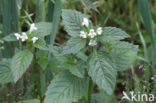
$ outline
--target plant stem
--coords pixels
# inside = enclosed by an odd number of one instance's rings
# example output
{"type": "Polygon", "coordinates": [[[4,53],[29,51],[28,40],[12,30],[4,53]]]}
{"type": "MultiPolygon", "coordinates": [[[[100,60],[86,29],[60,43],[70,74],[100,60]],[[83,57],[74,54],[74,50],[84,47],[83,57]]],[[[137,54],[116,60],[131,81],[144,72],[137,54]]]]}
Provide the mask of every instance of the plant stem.
{"type": "Polygon", "coordinates": [[[89,82],[88,95],[88,103],[91,103],[92,95],[93,86],[93,82],[91,78],[90,78],[89,82]]]}

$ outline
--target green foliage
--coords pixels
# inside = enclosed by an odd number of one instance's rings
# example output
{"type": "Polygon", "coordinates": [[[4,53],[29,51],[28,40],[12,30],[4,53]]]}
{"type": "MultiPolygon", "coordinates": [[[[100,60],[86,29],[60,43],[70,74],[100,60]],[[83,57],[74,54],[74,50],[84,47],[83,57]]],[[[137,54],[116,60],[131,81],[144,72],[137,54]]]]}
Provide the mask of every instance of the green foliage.
{"type": "Polygon", "coordinates": [[[10,61],[11,61],[9,58],[8,60],[2,61],[0,61],[0,84],[5,84],[13,81],[13,78],[10,66],[10,61]]]}
{"type": "Polygon", "coordinates": [[[84,17],[88,18],[88,16],[81,13],[77,11],[71,10],[64,10],[66,9],[62,10],[62,13],[63,23],[65,26],[66,31],[67,31],[70,36],[79,36],[80,32],[82,28],[82,22],[84,17]]]}
{"type": "MultiPolygon", "coordinates": [[[[1,46],[9,50],[0,50],[0,72],[0,84],[3,84],[0,88],[0,101],[9,103],[15,101],[24,100],[17,103],[95,103],[117,103],[114,99],[121,99],[119,95],[121,90],[125,89],[129,91],[133,89],[137,90],[136,87],[141,86],[144,82],[138,85],[140,78],[145,78],[145,83],[149,82],[154,83],[150,76],[148,74],[152,73],[150,66],[153,62],[145,65],[150,67],[148,68],[144,67],[142,70],[148,77],[145,76],[140,73],[142,77],[138,76],[134,73],[133,66],[137,69],[135,66],[137,57],[138,47],[127,41],[130,41],[140,45],[137,40],[136,29],[134,25],[136,23],[136,19],[139,24],[136,14],[137,8],[134,13],[130,11],[133,10],[133,4],[137,4],[135,0],[129,0],[128,5],[122,5],[127,3],[126,1],[119,0],[121,5],[118,5],[118,1],[114,0],[98,0],[93,3],[89,0],[81,0],[84,2],[80,2],[80,0],[40,0],[42,1],[25,0],[22,2],[19,0],[2,0],[0,4],[0,31],[2,31],[0,34],[2,38],[6,43],[1,43],[1,46]],[[105,24],[109,17],[109,25],[120,27],[124,29],[133,35],[131,39],[126,39],[130,37],[125,31],[115,27],[107,27],[105,24]],[[36,29],[31,32],[30,30],[26,31],[28,28],[26,24],[34,23],[32,22],[36,21],[39,23],[35,23],[36,29]],[[135,79],[133,84],[126,75],[130,72],[121,72],[130,68],[132,71],[132,79],[135,79]],[[68,8],[67,4],[72,8],[85,12],[85,15],[75,10],[69,10],[65,9],[61,10],[62,8],[68,8]],[[21,33],[19,42],[13,42],[18,40],[13,33],[15,32],[21,33]],[[116,92],[114,93],[116,83],[120,84],[116,86],[126,87],[121,89],[116,88],[116,92]],[[22,41],[23,37],[22,32],[25,32],[28,38],[22,41]],[[63,26],[64,24],[64,27],[69,36],[63,31],[63,26]],[[61,11],[62,11],[62,21],[60,22],[61,11]],[[29,98],[38,98],[36,99],[25,100],[29,98]],[[47,86],[48,86],[46,94],[44,94],[47,86]],[[11,45],[7,47],[6,42],[11,45]],[[87,6],[90,9],[88,14],[87,6]],[[117,72],[119,72],[119,75],[117,79],[117,72]],[[58,30],[60,30],[57,36],[56,35],[58,30]],[[85,37],[81,35],[81,34],[87,35],[85,37]],[[6,53],[4,56],[1,52],[6,53]],[[86,25],[83,27],[84,21],[86,25]],[[51,44],[49,46],[45,43],[51,44]],[[88,22],[89,20],[89,25],[87,26],[88,22]],[[21,26],[19,30],[18,26],[21,26]],[[36,41],[32,38],[36,38],[36,41]],[[65,43],[68,38],[69,40],[65,43]],[[21,78],[24,73],[25,75],[21,78]],[[13,81],[17,84],[12,83],[13,81]],[[83,3],[83,5],[79,4],[83,3]]],[[[147,84],[143,91],[148,91],[148,94],[155,86],[152,84],[147,84]]],[[[145,25],[151,25],[151,23],[148,24],[150,15],[145,15],[145,25]]],[[[142,4],[142,14],[147,12],[147,5],[142,4]]],[[[139,58],[143,55],[142,48],[139,52],[139,58]]],[[[153,57],[154,51],[148,57],[153,57]]],[[[146,3],[145,0],[140,1],[140,3],[146,3]]],[[[149,30],[150,26],[146,28],[149,30]]],[[[152,49],[148,50],[152,52],[152,49]]]]}
{"type": "Polygon", "coordinates": [[[89,0],[83,0],[86,5],[91,9],[96,10],[94,11],[99,12],[95,5],[89,0]]]}
{"type": "Polygon", "coordinates": [[[33,46],[41,50],[47,50],[48,48],[46,45],[46,43],[44,39],[43,38],[39,38],[39,40],[35,41],[37,42],[33,44],[33,46]]]}
{"type": "Polygon", "coordinates": [[[124,70],[129,69],[129,67],[133,64],[136,59],[138,50],[138,47],[134,45],[127,42],[116,42],[118,43],[114,43],[112,46],[112,50],[110,51],[110,55],[112,55],[112,57],[117,67],[117,70],[124,70]]]}
{"type": "Polygon", "coordinates": [[[78,100],[79,99],[84,96],[87,92],[88,80],[86,79],[81,79],[77,77],[66,71],[64,71],[62,72],[56,76],[55,77],[52,81],[48,88],[47,92],[46,93],[46,97],[44,103],[51,103],[52,100],[53,102],[54,103],[71,103],[78,100]]]}
{"type": "Polygon", "coordinates": [[[17,102],[18,103],[39,103],[41,102],[37,99],[32,99],[30,100],[25,100],[17,102]]]}
{"type": "Polygon", "coordinates": [[[100,41],[103,42],[109,42],[118,41],[129,37],[129,35],[127,33],[120,29],[115,27],[104,27],[103,30],[103,34],[100,38],[100,41]]]}
{"type": "Polygon", "coordinates": [[[103,52],[97,52],[93,54],[89,62],[89,71],[88,69],[89,74],[92,78],[94,82],[96,82],[98,86],[109,94],[111,94],[113,91],[115,87],[116,79],[116,74],[117,76],[116,70],[116,66],[113,62],[112,59],[107,53],[103,52]]]}
{"type": "Polygon", "coordinates": [[[45,22],[38,22],[40,23],[36,23],[35,26],[38,28],[37,31],[34,31],[32,32],[32,36],[40,37],[41,38],[51,34],[52,30],[51,32],[52,24],[53,23],[45,22]]]}
{"type": "Polygon", "coordinates": [[[3,38],[4,41],[10,42],[17,41],[16,37],[15,37],[14,33],[12,33],[8,35],[3,38]]]}
{"type": "Polygon", "coordinates": [[[86,43],[86,42],[85,38],[84,40],[79,37],[72,37],[67,43],[65,47],[63,48],[63,52],[64,54],[68,54],[73,53],[74,54],[78,53],[81,49],[85,47],[86,43]]]}
{"type": "MultiPolygon", "coordinates": [[[[62,1],[60,0],[56,0],[54,8],[54,15],[53,13],[54,16],[52,18],[53,23],[52,28],[52,32],[50,36],[50,43],[53,44],[55,40],[56,35],[58,28],[60,20],[61,12],[62,5],[62,1]]],[[[55,0],[51,0],[53,1],[55,0]]],[[[50,12],[51,12],[51,11],[50,10],[50,12]]]]}
{"type": "Polygon", "coordinates": [[[76,62],[75,64],[71,65],[68,66],[70,72],[74,75],[80,78],[84,78],[85,71],[84,68],[85,66],[83,62],[76,62]]]}
{"type": "Polygon", "coordinates": [[[16,81],[19,80],[28,68],[31,63],[33,56],[33,54],[28,50],[23,50],[25,51],[21,51],[15,54],[12,59],[11,62],[11,69],[14,81],[14,82],[18,82],[16,81]]]}
{"type": "Polygon", "coordinates": [[[103,91],[102,91],[99,93],[93,94],[92,99],[92,103],[118,103],[115,99],[108,95],[103,91]]]}
{"type": "MultiPolygon", "coordinates": [[[[152,42],[153,44],[154,42],[153,29],[152,24],[152,20],[151,15],[149,9],[147,0],[138,0],[138,2],[141,14],[146,28],[147,28],[148,33],[149,32],[152,42]]],[[[155,45],[154,43],[153,45],[155,45]]]]}

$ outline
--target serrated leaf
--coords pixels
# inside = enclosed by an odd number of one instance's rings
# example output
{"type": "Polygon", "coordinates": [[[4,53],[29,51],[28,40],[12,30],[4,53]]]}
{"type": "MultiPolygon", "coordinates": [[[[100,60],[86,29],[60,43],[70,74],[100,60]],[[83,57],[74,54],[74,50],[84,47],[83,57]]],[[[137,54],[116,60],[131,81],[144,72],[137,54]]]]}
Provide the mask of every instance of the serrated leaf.
{"type": "Polygon", "coordinates": [[[40,66],[42,69],[43,70],[45,70],[48,64],[48,52],[46,51],[38,51],[37,55],[39,58],[37,62],[40,66]]]}
{"type": "Polygon", "coordinates": [[[52,23],[48,22],[38,22],[40,23],[35,23],[35,25],[38,29],[37,30],[32,32],[32,36],[34,36],[42,38],[48,35],[51,35],[49,34],[53,31],[51,31],[52,25],[52,23]]]}
{"type": "Polygon", "coordinates": [[[57,103],[72,103],[73,101],[77,102],[76,101],[84,96],[87,92],[88,83],[88,79],[81,79],[77,77],[66,71],[63,72],[59,74],[54,78],[49,86],[47,91],[46,93],[46,97],[44,103],[52,103],[50,102],[57,103]]]}
{"type": "Polygon", "coordinates": [[[14,79],[13,77],[15,83],[16,82],[17,82],[18,79],[22,77],[22,76],[25,72],[31,63],[33,56],[33,54],[28,50],[23,50],[25,51],[21,51],[15,54],[12,59],[11,64],[11,69],[14,79]]]}
{"type": "Polygon", "coordinates": [[[36,43],[33,44],[33,46],[41,50],[48,50],[48,46],[47,48],[46,43],[44,39],[43,38],[39,38],[36,42],[36,43]]]}
{"type": "Polygon", "coordinates": [[[101,42],[105,42],[118,41],[129,37],[129,35],[125,32],[118,28],[114,27],[104,27],[103,29],[103,33],[101,37],[99,38],[101,42]]]}
{"type": "Polygon", "coordinates": [[[4,41],[10,42],[17,41],[17,40],[14,34],[12,33],[8,35],[3,38],[4,41]]]}
{"type": "Polygon", "coordinates": [[[89,75],[98,86],[109,94],[111,94],[112,93],[114,88],[115,88],[116,78],[116,73],[117,75],[116,71],[115,64],[114,64],[112,59],[109,55],[104,52],[97,52],[99,53],[94,53],[91,58],[89,62],[89,75]]]}
{"type": "Polygon", "coordinates": [[[0,84],[5,84],[11,82],[13,82],[13,78],[10,66],[10,60],[6,60],[4,61],[0,61],[0,84]]]}
{"type": "Polygon", "coordinates": [[[78,53],[81,49],[85,47],[86,43],[86,40],[79,37],[73,37],[69,40],[68,41],[66,45],[63,49],[63,53],[65,54],[69,54],[73,53],[74,54],[78,53]]]}
{"type": "Polygon", "coordinates": [[[83,78],[85,73],[84,64],[81,62],[77,62],[76,64],[72,65],[70,65],[69,70],[72,74],[80,78],[83,78]]]}
{"type": "Polygon", "coordinates": [[[88,56],[81,52],[79,52],[76,56],[85,62],[87,62],[88,58],[88,56]]]}
{"type": "Polygon", "coordinates": [[[81,29],[82,31],[82,22],[84,17],[87,18],[88,18],[88,16],[81,13],[77,11],[71,10],[64,10],[66,9],[62,10],[62,13],[63,23],[65,26],[65,28],[68,33],[68,35],[73,36],[79,36],[80,34],[81,29]]]}
{"type": "Polygon", "coordinates": [[[18,103],[39,103],[41,102],[37,99],[31,99],[29,100],[25,100],[17,102],[18,103]]]}
{"type": "Polygon", "coordinates": [[[117,70],[122,71],[120,70],[125,70],[130,68],[130,65],[132,65],[136,59],[138,48],[138,47],[134,45],[127,42],[116,42],[118,43],[114,43],[112,46],[112,50],[110,51],[110,55],[112,55],[114,62],[115,64],[116,62],[117,70]]]}

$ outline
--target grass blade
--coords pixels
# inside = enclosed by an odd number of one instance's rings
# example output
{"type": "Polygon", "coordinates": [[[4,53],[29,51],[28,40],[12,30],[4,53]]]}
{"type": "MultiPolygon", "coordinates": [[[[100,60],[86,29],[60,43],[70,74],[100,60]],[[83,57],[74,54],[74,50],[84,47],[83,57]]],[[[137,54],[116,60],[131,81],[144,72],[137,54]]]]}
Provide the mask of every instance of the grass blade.
{"type": "Polygon", "coordinates": [[[150,35],[151,41],[152,41],[152,45],[155,51],[155,46],[154,35],[153,37],[154,31],[152,25],[152,21],[151,14],[150,14],[147,0],[138,0],[138,2],[140,10],[144,23],[145,26],[147,30],[150,35]]]}
{"type": "Polygon", "coordinates": [[[51,20],[53,21],[52,28],[52,34],[50,36],[50,44],[53,45],[55,40],[56,35],[58,28],[59,23],[60,21],[61,11],[62,5],[61,0],[56,0],[54,8],[53,18],[52,16],[53,19],[51,20]]]}

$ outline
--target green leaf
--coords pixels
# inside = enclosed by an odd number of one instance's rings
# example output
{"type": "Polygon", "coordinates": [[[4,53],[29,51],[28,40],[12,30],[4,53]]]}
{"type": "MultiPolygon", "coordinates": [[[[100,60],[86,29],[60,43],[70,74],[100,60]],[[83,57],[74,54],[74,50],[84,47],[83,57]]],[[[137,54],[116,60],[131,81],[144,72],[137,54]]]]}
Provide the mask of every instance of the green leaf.
{"type": "Polygon", "coordinates": [[[95,5],[89,0],[83,0],[86,5],[91,9],[96,10],[94,11],[99,12],[95,5]]]}
{"type": "Polygon", "coordinates": [[[10,66],[10,60],[8,59],[9,60],[1,61],[0,62],[0,84],[5,84],[13,81],[13,78],[10,66]]]}
{"type": "Polygon", "coordinates": [[[111,96],[110,96],[103,91],[100,91],[100,93],[96,93],[92,95],[92,103],[120,103],[116,101],[116,99],[111,96]]]}
{"type": "Polygon", "coordinates": [[[33,46],[41,50],[48,50],[48,46],[47,48],[46,43],[44,39],[43,38],[39,38],[36,42],[36,43],[33,44],[33,46]]]}
{"type": "Polygon", "coordinates": [[[30,51],[26,50],[22,51],[21,51],[15,54],[12,59],[11,64],[11,70],[13,74],[14,83],[15,81],[16,83],[18,79],[22,77],[22,76],[25,72],[31,63],[33,56],[33,55],[30,51]]]}
{"type": "Polygon", "coordinates": [[[25,100],[17,102],[18,103],[39,103],[41,102],[37,99],[32,99],[30,100],[25,100]]]}
{"type": "Polygon", "coordinates": [[[50,36],[50,43],[52,46],[55,40],[56,34],[57,33],[60,21],[61,14],[62,6],[62,1],[60,0],[56,0],[54,7],[53,15],[55,16],[52,16],[53,25],[52,28],[51,32],[52,30],[52,32],[50,36]]]}
{"type": "Polygon", "coordinates": [[[70,103],[75,102],[79,99],[83,97],[87,92],[88,83],[88,79],[82,79],[77,77],[66,71],[63,72],[59,74],[54,78],[49,86],[47,91],[46,93],[46,97],[44,103],[52,103],[50,102],[57,103],[70,103]]]}
{"type": "Polygon", "coordinates": [[[53,56],[61,63],[63,63],[66,59],[66,57],[63,53],[63,48],[62,47],[50,45],[49,48],[49,52],[53,53],[53,56]]]}
{"type": "Polygon", "coordinates": [[[69,71],[74,75],[80,78],[84,78],[85,71],[84,67],[85,67],[83,62],[77,62],[76,64],[72,65],[69,66],[69,71]]]}
{"type": "Polygon", "coordinates": [[[4,41],[10,42],[17,41],[17,40],[14,34],[12,33],[8,35],[3,38],[4,41]]]}
{"type": "Polygon", "coordinates": [[[83,39],[79,37],[73,37],[69,40],[68,41],[66,45],[63,49],[63,53],[65,54],[69,54],[73,53],[74,54],[78,53],[81,49],[85,47],[86,43],[86,39],[83,39]]]}
{"type": "Polygon", "coordinates": [[[52,24],[53,23],[47,22],[38,22],[40,23],[36,23],[35,25],[38,29],[37,30],[32,32],[32,36],[34,36],[42,38],[48,35],[50,35],[52,31],[51,32],[52,24]]]}
{"type": "Polygon", "coordinates": [[[132,64],[133,64],[136,59],[137,55],[138,47],[134,45],[127,42],[118,42],[114,44],[113,45],[112,49],[113,48],[110,52],[110,55],[112,55],[112,57],[115,63],[116,63],[117,69],[117,70],[121,71],[124,70],[129,69],[132,64]]]}
{"type": "Polygon", "coordinates": [[[156,50],[155,45],[154,36],[154,32],[152,24],[152,19],[148,5],[148,0],[138,0],[139,7],[141,14],[141,15],[143,19],[144,24],[147,30],[150,35],[150,36],[152,43],[153,48],[155,48],[156,50]]]}
{"type": "Polygon", "coordinates": [[[76,56],[85,62],[87,62],[88,58],[88,56],[81,52],[79,52],[76,56]]]}
{"type": "Polygon", "coordinates": [[[37,62],[40,66],[42,69],[43,70],[45,70],[48,64],[48,52],[46,51],[38,51],[37,55],[39,58],[37,62]]]}
{"type": "Polygon", "coordinates": [[[89,62],[89,74],[93,80],[98,86],[109,94],[111,94],[112,93],[114,88],[115,88],[116,78],[116,74],[117,74],[115,66],[115,63],[114,65],[112,58],[111,60],[111,56],[110,56],[104,52],[97,52],[99,53],[94,53],[91,58],[89,62]]]}
{"type": "Polygon", "coordinates": [[[125,32],[118,28],[114,27],[104,27],[103,29],[103,33],[101,37],[99,38],[101,42],[105,42],[118,41],[129,37],[129,35],[125,32]]]}
{"type": "Polygon", "coordinates": [[[87,18],[88,18],[88,16],[81,13],[77,11],[71,10],[65,10],[65,8],[62,12],[63,23],[65,26],[66,31],[67,31],[70,36],[79,36],[80,32],[82,29],[82,22],[84,17],[87,18]]]}

